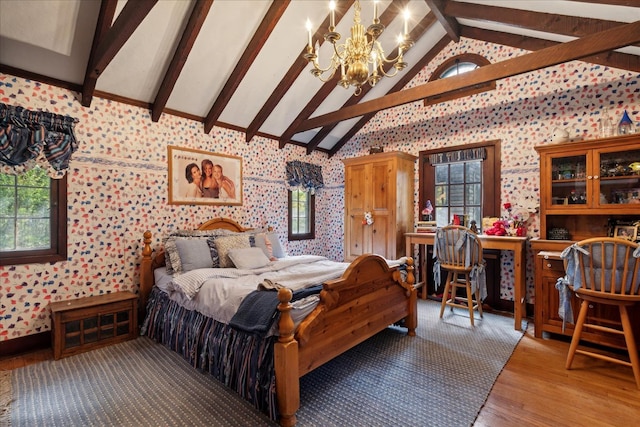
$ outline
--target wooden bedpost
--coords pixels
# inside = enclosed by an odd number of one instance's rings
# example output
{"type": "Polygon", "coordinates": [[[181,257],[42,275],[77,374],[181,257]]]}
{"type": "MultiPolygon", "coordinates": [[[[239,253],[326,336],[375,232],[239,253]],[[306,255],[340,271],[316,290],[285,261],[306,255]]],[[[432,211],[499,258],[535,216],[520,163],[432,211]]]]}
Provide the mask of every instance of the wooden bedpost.
{"type": "Polygon", "coordinates": [[[151,247],[152,233],[148,230],[143,233],[143,240],[144,244],[142,254],[142,259],[140,269],[139,307],[139,319],[145,319],[146,308],[149,295],[154,282],[152,264],[152,253],[153,251],[151,247]]]}
{"type": "Polygon", "coordinates": [[[292,296],[292,290],[283,288],[278,290],[278,298],[279,302],[278,309],[280,311],[279,330],[279,337],[274,349],[275,362],[274,362],[276,382],[276,392],[280,417],[280,425],[284,427],[290,427],[295,425],[297,421],[296,413],[300,405],[299,378],[299,373],[298,344],[294,337],[294,331],[295,327],[290,312],[292,308],[290,303],[292,296]]]}
{"type": "Polygon", "coordinates": [[[409,313],[405,320],[408,331],[409,336],[416,336],[417,320],[417,290],[414,286],[415,282],[414,267],[414,261],[412,257],[407,257],[407,276],[406,281],[409,286],[411,290],[411,293],[408,300],[409,306],[409,313]]]}

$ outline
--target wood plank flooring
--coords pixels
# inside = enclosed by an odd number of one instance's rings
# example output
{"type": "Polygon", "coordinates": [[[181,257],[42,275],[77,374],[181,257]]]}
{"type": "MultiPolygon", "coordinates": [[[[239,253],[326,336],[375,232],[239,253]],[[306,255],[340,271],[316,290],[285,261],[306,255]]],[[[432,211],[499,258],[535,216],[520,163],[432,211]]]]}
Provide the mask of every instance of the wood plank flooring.
{"type": "MultiPolygon", "coordinates": [[[[556,339],[535,339],[533,331],[532,323],[497,380],[475,423],[474,427],[531,427],[617,426],[640,425],[640,391],[636,388],[631,368],[605,362],[576,354],[572,370],[565,370],[564,366],[569,344],[565,341],[556,339]]],[[[17,356],[0,358],[0,370],[10,370],[53,358],[51,348],[17,356]]],[[[428,410],[447,410],[443,408],[431,408],[428,410]]]]}

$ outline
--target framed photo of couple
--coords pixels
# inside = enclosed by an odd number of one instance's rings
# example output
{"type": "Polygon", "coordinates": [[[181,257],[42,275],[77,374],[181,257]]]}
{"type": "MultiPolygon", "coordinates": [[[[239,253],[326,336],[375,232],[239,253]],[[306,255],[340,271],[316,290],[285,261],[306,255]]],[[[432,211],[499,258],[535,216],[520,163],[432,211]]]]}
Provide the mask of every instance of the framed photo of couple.
{"type": "Polygon", "coordinates": [[[168,146],[168,180],[169,204],[204,205],[242,205],[242,158],[240,157],[174,146],[168,146]]]}

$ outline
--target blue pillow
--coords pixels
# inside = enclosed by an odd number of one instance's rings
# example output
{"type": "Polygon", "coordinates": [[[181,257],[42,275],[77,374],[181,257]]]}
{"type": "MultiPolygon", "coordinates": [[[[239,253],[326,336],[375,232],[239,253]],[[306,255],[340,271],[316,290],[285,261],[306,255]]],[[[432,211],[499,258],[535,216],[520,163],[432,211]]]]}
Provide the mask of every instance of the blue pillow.
{"type": "Polygon", "coordinates": [[[203,268],[209,268],[213,267],[213,263],[209,246],[206,239],[196,239],[178,238],[175,242],[180,258],[183,273],[196,269],[203,268]]]}

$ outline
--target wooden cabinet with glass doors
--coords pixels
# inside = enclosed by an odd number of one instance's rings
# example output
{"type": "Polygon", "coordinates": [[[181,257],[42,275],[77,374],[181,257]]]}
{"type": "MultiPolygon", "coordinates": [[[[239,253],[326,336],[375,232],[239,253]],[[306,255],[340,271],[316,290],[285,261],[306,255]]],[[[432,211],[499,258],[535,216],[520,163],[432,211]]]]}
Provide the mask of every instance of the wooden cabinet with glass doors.
{"type": "MultiPolygon", "coordinates": [[[[535,148],[540,155],[540,238],[531,240],[531,246],[536,260],[535,267],[535,335],[540,338],[544,332],[571,335],[573,330],[569,324],[564,329],[558,315],[558,296],[555,287],[556,279],[565,273],[559,255],[562,250],[574,242],[593,237],[612,235],[615,224],[632,224],[640,219],[640,133],[625,136],[540,146],[535,148]]],[[[600,319],[603,324],[620,323],[618,308],[598,307],[594,305],[587,316],[600,319]]],[[[588,341],[613,345],[617,343],[596,331],[591,331],[584,339],[588,341]]],[[[635,308],[632,315],[636,323],[640,325],[640,308],[635,308]]],[[[640,328],[636,328],[635,335],[640,342],[640,328]]],[[[574,298],[573,304],[577,309],[578,301],[574,298]]]]}
{"type": "Polygon", "coordinates": [[[540,238],[554,238],[553,230],[563,229],[568,231],[570,240],[577,241],[591,237],[608,235],[610,221],[621,220],[627,216],[640,218],[640,134],[633,134],[628,136],[550,145],[535,147],[540,154],[540,238]]]}

